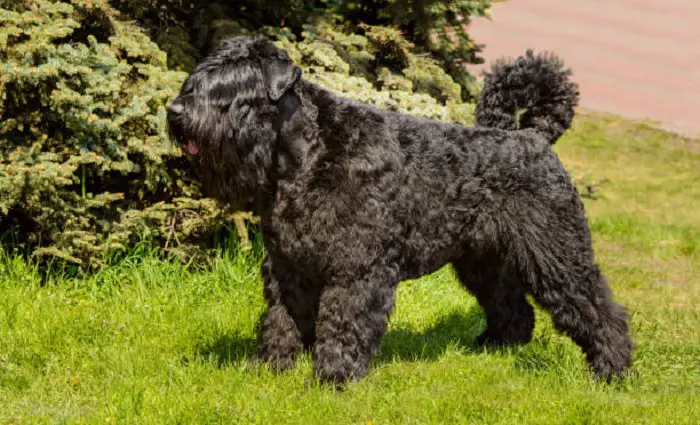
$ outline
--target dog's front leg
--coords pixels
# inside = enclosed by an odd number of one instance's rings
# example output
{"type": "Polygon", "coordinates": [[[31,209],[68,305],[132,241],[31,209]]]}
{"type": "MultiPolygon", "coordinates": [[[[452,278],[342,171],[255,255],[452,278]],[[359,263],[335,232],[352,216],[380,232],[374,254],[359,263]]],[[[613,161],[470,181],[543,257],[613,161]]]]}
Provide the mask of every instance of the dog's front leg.
{"type": "Polygon", "coordinates": [[[374,279],[355,282],[347,287],[338,285],[325,287],[321,295],[316,331],[317,340],[314,352],[313,367],[315,375],[324,383],[330,383],[340,387],[348,380],[357,380],[365,374],[372,356],[379,350],[381,339],[386,330],[388,316],[394,304],[395,283],[374,279]]]}
{"type": "Polygon", "coordinates": [[[268,310],[262,324],[261,339],[259,354],[261,359],[268,362],[272,368],[278,371],[283,371],[292,367],[296,357],[304,348],[312,346],[315,340],[315,324],[316,308],[318,297],[309,286],[304,286],[300,277],[284,267],[283,262],[275,260],[268,256],[263,263],[262,269],[264,284],[264,293],[268,306],[268,310]]]}

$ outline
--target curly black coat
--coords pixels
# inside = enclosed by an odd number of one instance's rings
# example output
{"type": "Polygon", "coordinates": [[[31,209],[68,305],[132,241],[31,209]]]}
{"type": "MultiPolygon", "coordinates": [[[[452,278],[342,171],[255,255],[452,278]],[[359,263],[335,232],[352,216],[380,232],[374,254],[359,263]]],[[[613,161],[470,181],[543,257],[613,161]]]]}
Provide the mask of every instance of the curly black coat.
{"type": "Polygon", "coordinates": [[[498,344],[525,343],[531,339],[535,318],[528,294],[551,313],[556,327],[581,346],[593,371],[604,380],[623,373],[632,361],[626,311],[613,301],[607,282],[595,263],[584,208],[566,171],[550,147],[570,125],[579,93],[559,59],[550,55],[527,55],[513,62],[499,62],[488,77],[477,107],[477,127],[466,127],[391,112],[345,99],[301,78],[301,72],[282,50],[264,37],[232,37],[194,69],[169,109],[171,135],[188,149],[206,187],[222,200],[237,205],[253,199],[259,212],[267,255],[263,265],[264,293],[269,309],[263,323],[260,355],[279,370],[291,367],[297,354],[306,347],[313,347],[313,369],[322,380],[340,383],[363,376],[373,355],[378,351],[399,282],[430,273],[451,262],[464,286],[476,296],[487,316],[487,327],[477,342],[498,344]],[[526,111],[516,118],[518,107],[526,111]]]}

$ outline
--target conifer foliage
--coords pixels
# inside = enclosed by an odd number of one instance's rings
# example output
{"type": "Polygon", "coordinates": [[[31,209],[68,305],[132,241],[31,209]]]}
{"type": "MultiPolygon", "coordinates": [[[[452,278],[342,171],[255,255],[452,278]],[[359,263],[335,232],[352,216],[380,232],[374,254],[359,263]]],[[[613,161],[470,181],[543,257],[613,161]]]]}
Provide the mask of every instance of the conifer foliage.
{"type": "Polygon", "coordinates": [[[185,75],[167,68],[165,54],[141,30],[118,20],[118,14],[105,2],[98,0],[53,1],[49,0],[24,0],[4,3],[0,13],[0,232],[5,247],[22,248],[37,255],[89,266],[100,265],[108,252],[118,251],[145,237],[183,256],[195,253],[203,235],[225,219],[213,201],[201,198],[198,189],[187,176],[187,167],[179,151],[168,141],[165,118],[167,101],[175,94],[185,75]]]}
{"type": "Polygon", "coordinates": [[[141,241],[163,249],[184,259],[208,256],[221,231],[234,228],[247,245],[245,223],[256,221],[250,213],[235,214],[202,195],[180,150],[169,142],[166,129],[166,104],[174,97],[187,72],[223,38],[244,33],[266,33],[284,47],[305,72],[304,76],[346,96],[393,110],[449,121],[467,123],[472,122],[475,87],[463,64],[476,61],[479,48],[463,30],[471,15],[485,15],[491,0],[467,0],[448,2],[429,0],[381,0],[359,1],[321,0],[236,0],[232,1],[186,0],[0,0],[0,241],[3,249],[16,249],[48,261],[58,260],[89,268],[102,265],[111,253],[125,252],[141,241]]]}

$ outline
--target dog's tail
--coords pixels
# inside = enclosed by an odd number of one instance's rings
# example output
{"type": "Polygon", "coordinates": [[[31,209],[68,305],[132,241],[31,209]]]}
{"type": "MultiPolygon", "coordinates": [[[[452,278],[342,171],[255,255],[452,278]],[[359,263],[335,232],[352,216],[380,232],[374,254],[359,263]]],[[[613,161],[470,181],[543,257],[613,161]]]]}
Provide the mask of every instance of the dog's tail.
{"type": "Polygon", "coordinates": [[[579,98],[578,85],[570,81],[571,70],[564,67],[564,62],[552,53],[542,53],[535,55],[532,50],[528,50],[525,55],[513,60],[501,59],[493,65],[490,73],[486,73],[484,87],[478,99],[476,110],[476,125],[511,130],[533,128],[542,133],[553,145],[565,131],[570,127],[579,98]]]}

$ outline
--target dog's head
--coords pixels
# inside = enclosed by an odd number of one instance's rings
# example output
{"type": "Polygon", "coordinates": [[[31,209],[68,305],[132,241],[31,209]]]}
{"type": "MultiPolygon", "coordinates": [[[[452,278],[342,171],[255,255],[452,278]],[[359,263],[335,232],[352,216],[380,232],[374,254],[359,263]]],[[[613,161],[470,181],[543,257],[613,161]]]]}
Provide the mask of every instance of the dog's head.
{"type": "Polygon", "coordinates": [[[199,64],[183,84],[179,95],[168,108],[169,131],[172,139],[182,146],[195,162],[206,189],[226,201],[234,203],[256,196],[270,185],[276,140],[279,132],[281,109],[286,93],[293,93],[292,88],[301,76],[301,70],[293,64],[286,52],[276,47],[269,39],[259,36],[242,36],[225,40],[217,50],[199,64]]]}

